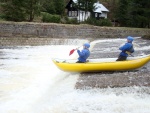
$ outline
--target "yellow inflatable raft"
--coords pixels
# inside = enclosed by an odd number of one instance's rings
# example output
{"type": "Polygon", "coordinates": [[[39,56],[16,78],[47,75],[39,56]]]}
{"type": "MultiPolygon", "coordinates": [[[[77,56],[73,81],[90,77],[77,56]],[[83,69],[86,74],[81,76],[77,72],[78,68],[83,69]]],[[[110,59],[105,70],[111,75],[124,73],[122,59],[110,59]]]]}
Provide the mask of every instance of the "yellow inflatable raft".
{"type": "Polygon", "coordinates": [[[64,71],[73,72],[90,72],[107,71],[118,71],[127,70],[131,70],[139,68],[143,66],[150,61],[150,55],[144,55],[146,56],[132,57],[127,57],[129,58],[125,61],[116,61],[116,58],[99,59],[88,59],[88,62],[84,63],[76,63],[77,60],[72,60],[56,59],[52,59],[55,65],[60,69],[64,71]]]}

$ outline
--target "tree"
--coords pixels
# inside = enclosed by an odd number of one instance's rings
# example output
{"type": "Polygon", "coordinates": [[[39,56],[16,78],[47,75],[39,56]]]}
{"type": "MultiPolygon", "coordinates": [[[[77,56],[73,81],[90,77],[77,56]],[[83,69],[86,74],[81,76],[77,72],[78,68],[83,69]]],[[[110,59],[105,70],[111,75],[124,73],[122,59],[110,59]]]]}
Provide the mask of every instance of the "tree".
{"type": "Polygon", "coordinates": [[[119,0],[118,7],[116,13],[116,18],[119,22],[121,26],[126,26],[128,19],[128,15],[129,9],[128,11],[129,5],[129,0],[119,0]]]}
{"type": "Polygon", "coordinates": [[[65,1],[63,0],[56,0],[58,1],[54,0],[45,0],[43,4],[43,9],[46,13],[47,12],[51,14],[55,14],[62,15],[64,14],[65,5],[65,1]]]}
{"type": "Polygon", "coordinates": [[[97,0],[79,0],[77,1],[79,2],[75,3],[77,8],[83,11],[86,11],[93,12],[93,11],[95,7],[94,6],[94,2],[95,4],[97,0]]]}
{"type": "Polygon", "coordinates": [[[45,0],[42,7],[43,7],[44,12],[47,12],[51,14],[55,14],[56,12],[55,8],[55,4],[54,0],[45,0]]]}
{"type": "Polygon", "coordinates": [[[17,21],[21,21],[25,20],[26,16],[25,10],[23,6],[24,6],[25,0],[20,0],[22,1],[18,0],[6,0],[8,1],[4,1],[2,5],[0,6],[2,6],[2,10],[4,17],[6,20],[17,21]]]}
{"type": "Polygon", "coordinates": [[[103,4],[106,8],[108,8],[110,12],[108,14],[108,18],[113,21],[117,20],[116,19],[116,14],[118,6],[118,4],[119,0],[99,0],[99,2],[103,4]]]}
{"type": "Polygon", "coordinates": [[[150,5],[150,0],[140,0],[142,1],[136,0],[132,0],[131,6],[129,7],[131,7],[130,18],[130,26],[137,27],[145,28],[146,27],[150,28],[150,7],[149,9],[150,5]]]}
{"type": "Polygon", "coordinates": [[[4,17],[6,20],[19,21],[23,21],[27,20],[29,21],[33,21],[35,15],[39,15],[40,13],[41,7],[40,0],[20,0],[22,1],[18,0],[5,0],[7,1],[3,3],[2,6],[3,11],[4,15],[4,17]]]}
{"type": "Polygon", "coordinates": [[[120,23],[121,26],[137,27],[145,28],[146,27],[150,28],[150,7],[149,9],[150,5],[150,0],[140,0],[142,1],[138,0],[119,0],[119,4],[117,5],[119,5],[118,10],[116,17],[120,23]]]}
{"type": "MultiPolygon", "coordinates": [[[[96,3],[97,0],[78,0],[77,3],[74,4],[77,9],[79,9],[79,11],[82,10],[80,11],[84,11],[85,15],[84,13],[85,17],[84,18],[86,17],[88,11],[91,12],[93,12],[94,8],[95,10],[94,3],[96,3]]],[[[79,15],[80,15],[80,14],[79,13],[79,15]]],[[[79,18],[80,18],[80,17],[79,16],[79,18]]]]}
{"type": "Polygon", "coordinates": [[[59,0],[55,1],[55,6],[56,14],[61,15],[65,14],[64,13],[65,5],[65,1],[63,0],[59,0]]]}
{"type": "Polygon", "coordinates": [[[41,7],[40,0],[25,0],[24,6],[26,14],[28,17],[28,21],[33,21],[35,15],[38,15],[36,16],[40,15],[41,7]]]}

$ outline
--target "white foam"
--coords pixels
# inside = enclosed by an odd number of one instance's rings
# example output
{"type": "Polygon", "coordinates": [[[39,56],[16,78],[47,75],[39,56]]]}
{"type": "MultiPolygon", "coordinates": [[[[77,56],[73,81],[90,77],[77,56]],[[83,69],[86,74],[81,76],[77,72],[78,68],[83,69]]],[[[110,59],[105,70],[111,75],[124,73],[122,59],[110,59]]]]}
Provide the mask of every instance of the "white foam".
{"type": "MultiPolygon", "coordinates": [[[[0,63],[3,64],[0,68],[0,113],[101,113],[149,113],[150,105],[150,88],[146,87],[139,87],[117,88],[96,89],[82,90],[76,90],[74,87],[79,75],[78,73],[68,73],[60,71],[56,66],[52,63],[51,58],[65,58],[70,59],[69,53],[71,49],[78,47],[76,46],[53,45],[51,46],[23,47],[18,49],[5,49],[0,51],[5,53],[4,57],[6,57],[9,59],[1,59],[0,63]]],[[[113,41],[121,41],[123,40],[117,39],[113,39],[113,41]]],[[[103,40],[104,42],[109,40],[103,40]]]]}

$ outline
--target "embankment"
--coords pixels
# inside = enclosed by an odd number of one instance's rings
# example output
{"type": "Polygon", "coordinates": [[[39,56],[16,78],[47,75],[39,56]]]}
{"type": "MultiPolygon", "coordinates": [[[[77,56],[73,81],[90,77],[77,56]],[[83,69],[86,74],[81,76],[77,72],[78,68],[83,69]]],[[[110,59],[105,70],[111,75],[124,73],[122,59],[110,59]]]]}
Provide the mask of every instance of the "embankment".
{"type": "Polygon", "coordinates": [[[88,39],[92,41],[93,40],[100,38],[120,38],[125,37],[129,35],[134,36],[139,36],[148,35],[150,31],[150,29],[131,28],[119,27],[101,27],[89,25],[69,25],[63,24],[43,23],[39,23],[19,22],[0,22],[0,45],[44,45],[50,44],[51,40],[51,39],[55,38],[62,39],[88,39]]]}

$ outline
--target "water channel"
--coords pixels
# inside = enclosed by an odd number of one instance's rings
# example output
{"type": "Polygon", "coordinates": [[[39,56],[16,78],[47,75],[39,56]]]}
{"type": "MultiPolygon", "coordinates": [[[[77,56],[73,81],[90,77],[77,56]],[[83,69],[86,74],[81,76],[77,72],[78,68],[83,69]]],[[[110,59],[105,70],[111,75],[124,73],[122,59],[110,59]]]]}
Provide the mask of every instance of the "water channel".
{"type": "MultiPolygon", "coordinates": [[[[103,88],[101,89],[97,88],[89,89],[85,90],[75,89],[75,85],[81,73],[74,73],[64,72],[60,70],[55,66],[51,60],[51,58],[62,58],[71,59],[76,57],[76,53],[74,53],[74,56],[68,56],[70,50],[76,48],[82,44],[87,40],[77,41],[68,41],[64,41],[64,44],[61,45],[57,44],[53,44],[42,46],[1,46],[0,49],[0,113],[150,113],[150,88],[142,86],[137,86],[118,88],[103,88]]],[[[113,39],[112,48],[106,46],[110,44],[109,39],[104,39],[96,42],[103,42],[101,46],[102,48],[97,47],[93,48],[93,58],[104,57],[104,55],[110,57],[116,57],[116,53],[118,53],[118,44],[121,44],[125,42],[125,39],[113,39]],[[98,56],[98,51],[105,53],[98,56]]],[[[134,47],[138,50],[134,55],[150,54],[150,41],[143,40],[138,37],[135,41],[138,45],[134,47]]]]}

